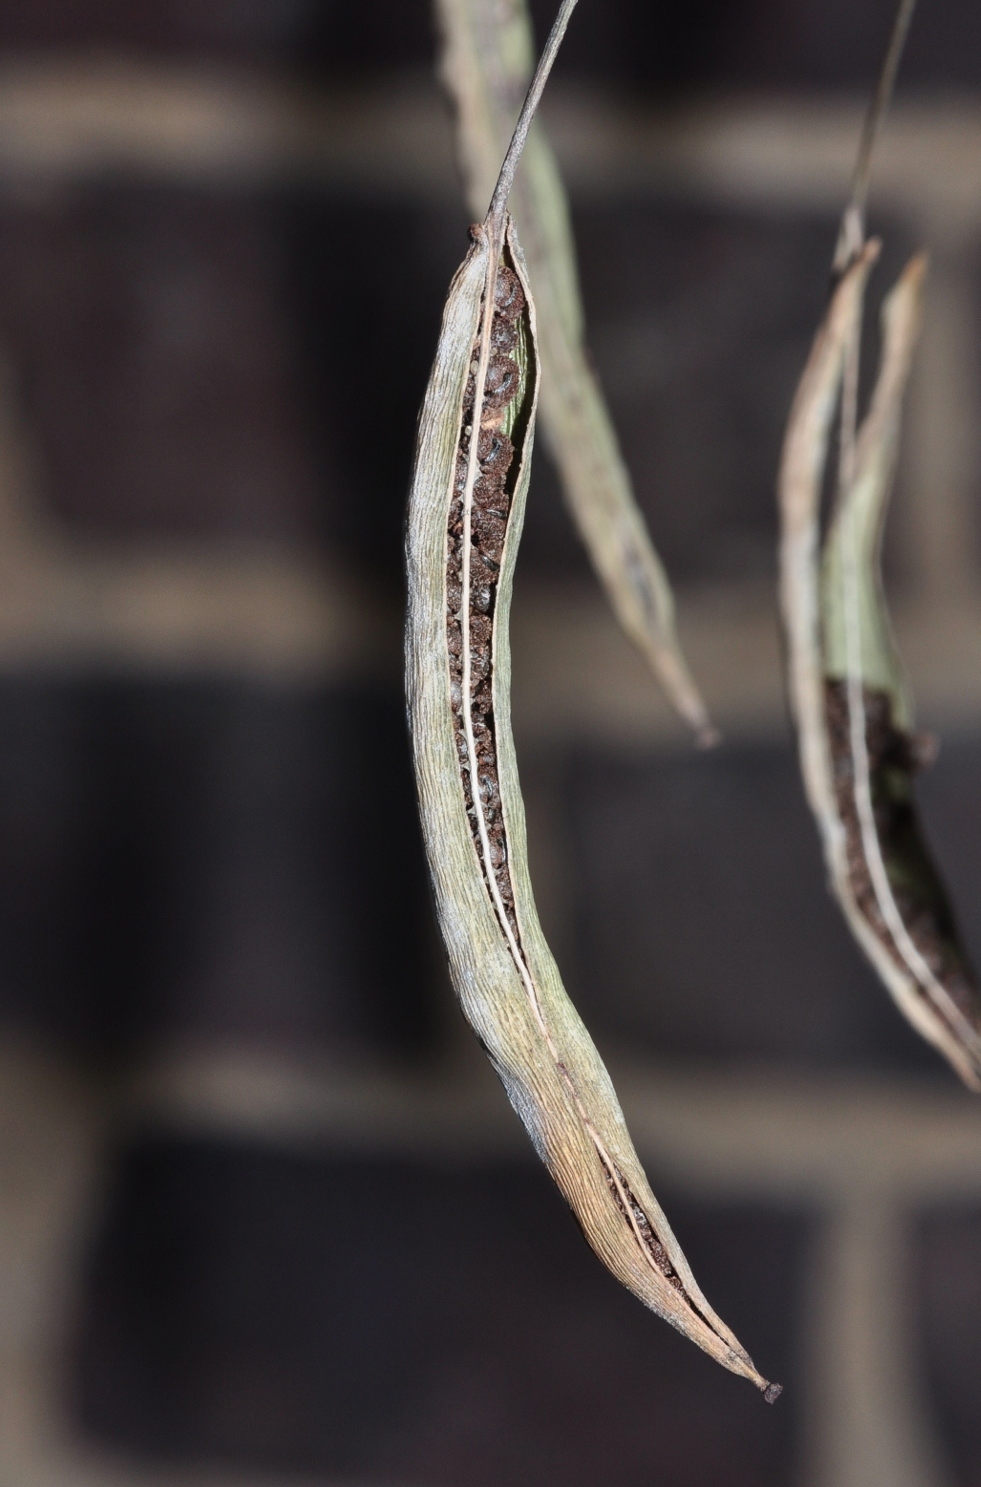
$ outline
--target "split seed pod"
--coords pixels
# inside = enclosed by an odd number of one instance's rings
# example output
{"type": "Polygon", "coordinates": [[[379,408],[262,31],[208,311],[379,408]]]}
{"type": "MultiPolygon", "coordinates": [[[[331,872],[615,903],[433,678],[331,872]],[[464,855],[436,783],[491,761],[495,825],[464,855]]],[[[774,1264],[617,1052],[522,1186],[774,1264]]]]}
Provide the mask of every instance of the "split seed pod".
{"type": "Polygon", "coordinates": [[[819,533],[821,491],[839,397],[860,332],[865,284],[879,246],[870,242],[843,275],[816,338],[791,411],[778,481],[781,516],[781,600],[788,645],[789,687],[807,796],[820,830],[831,888],[855,937],[910,1023],[945,1055],[970,1088],[981,1089],[981,999],[942,883],[917,820],[912,778],[932,752],[913,730],[912,711],[884,598],[879,559],[883,523],[896,469],[902,400],[918,331],[926,259],[912,259],[883,306],[881,365],[868,412],[855,441],[851,469],[844,468],[823,549],[819,533]]]}
{"type": "MultiPolygon", "coordinates": [[[[408,515],[407,691],[421,816],[437,910],[456,993],[512,1104],[598,1256],[633,1293],[729,1369],[751,1380],[772,1400],[780,1390],[761,1377],[738,1341],[707,1304],[649,1186],[631,1142],[610,1078],[561,981],[538,920],[528,870],[524,812],[510,727],[510,664],[508,622],[513,576],[528,486],[539,373],[535,311],[526,269],[500,182],[492,206],[450,288],[433,367],[421,412],[408,515]]],[[[522,116],[526,123],[549,56],[554,31],[522,116]]]]}

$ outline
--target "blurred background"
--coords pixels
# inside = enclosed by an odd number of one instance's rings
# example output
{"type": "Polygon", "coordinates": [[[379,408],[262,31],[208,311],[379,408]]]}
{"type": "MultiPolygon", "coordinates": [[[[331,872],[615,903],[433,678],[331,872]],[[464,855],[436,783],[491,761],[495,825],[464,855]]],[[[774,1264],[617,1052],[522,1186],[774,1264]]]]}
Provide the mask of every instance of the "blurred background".
{"type": "MultiPolygon", "coordinates": [[[[892,1009],[832,909],[786,726],[774,592],[774,480],[784,417],[819,317],[864,100],[892,22],[890,0],[582,0],[544,109],[572,194],[591,344],[650,527],[678,588],[683,639],[726,743],[696,754],[605,609],[540,446],[514,606],[515,723],[540,909],[568,985],[614,1074],[643,1160],[704,1290],[784,1396],[772,1410],[621,1291],[588,1252],[454,1008],[430,910],[411,786],[400,686],[401,530],[416,413],[466,224],[427,0],[0,0],[0,1478],[6,1487],[286,1487],[606,1487],[978,1487],[981,1482],[981,1110],[892,1009]]],[[[931,250],[931,285],[885,559],[922,724],[944,739],[921,803],[975,956],[981,959],[981,306],[981,10],[970,0],[922,0],[873,186],[871,226],[886,236],[873,304],[916,246],[931,250]]],[[[555,7],[534,4],[540,37],[555,7]]]]}

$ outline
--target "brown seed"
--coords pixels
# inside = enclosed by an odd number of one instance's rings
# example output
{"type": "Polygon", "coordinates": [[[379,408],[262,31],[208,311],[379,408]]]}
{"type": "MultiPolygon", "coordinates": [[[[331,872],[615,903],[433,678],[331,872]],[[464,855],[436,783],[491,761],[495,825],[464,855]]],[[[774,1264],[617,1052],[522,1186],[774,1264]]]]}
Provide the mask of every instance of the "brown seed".
{"type": "Polygon", "coordinates": [[[507,527],[506,521],[493,513],[479,510],[473,513],[472,532],[480,547],[481,554],[498,561],[502,553],[507,527]]]}
{"type": "Polygon", "coordinates": [[[508,267],[503,266],[499,269],[495,290],[494,301],[496,316],[515,322],[525,308],[525,297],[517,277],[508,267]]]}
{"type": "Polygon", "coordinates": [[[518,335],[516,323],[496,314],[492,322],[491,337],[491,345],[494,351],[503,354],[512,352],[517,344],[518,335]]]}
{"type": "Polygon", "coordinates": [[[490,714],[493,705],[491,689],[487,686],[484,686],[475,694],[472,701],[472,705],[475,715],[479,713],[485,715],[490,714]]]}
{"type": "Polygon", "coordinates": [[[478,549],[471,549],[471,585],[496,583],[499,572],[499,563],[491,557],[485,555],[478,549]]]}
{"type": "Polygon", "coordinates": [[[509,438],[498,430],[481,428],[478,437],[478,458],[482,474],[488,477],[497,476],[503,479],[511,465],[514,455],[514,448],[509,438]]]}
{"type": "Polygon", "coordinates": [[[509,356],[495,355],[490,358],[486,373],[485,392],[483,406],[484,410],[499,410],[512,401],[518,392],[520,375],[517,363],[509,356]]]}
{"type": "Polygon", "coordinates": [[[510,499],[501,482],[488,480],[483,477],[474,484],[473,501],[475,507],[493,512],[503,518],[507,516],[510,503],[510,499]]]}

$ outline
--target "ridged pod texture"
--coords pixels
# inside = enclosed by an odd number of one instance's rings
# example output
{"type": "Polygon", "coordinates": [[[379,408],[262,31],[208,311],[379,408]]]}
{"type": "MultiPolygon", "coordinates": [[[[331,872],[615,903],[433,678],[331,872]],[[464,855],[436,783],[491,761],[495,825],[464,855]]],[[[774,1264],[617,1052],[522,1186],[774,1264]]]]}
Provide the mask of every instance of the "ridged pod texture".
{"type": "MultiPolygon", "coordinates": [[[[435,359],[420,417],[407,527],[408,614],[406,651],[408,704],[422,824],[438,915],[456,995],[531,1138],[601,1261],[642,1301],[734,1372],[776,1397],[739,1343],[704,1298],[643,1174],[607,1071],[567,994],[540,926],[528,872],[525,820],[510,723],[509,606],[528,487],[539,370],[534,304],[517,236],[508,222],[500,265],[492,270],[486,228],[472,229],[474,241],[449,290],[435,359]],[[476,581],[471,581],[469,602],[460,600],[460,535],[476,509],[475,484],[483,478],[470,446],[482,427],[501,428],[501,412],[480,399],[482,334],[487,325],[485,290],[497,271],[515,278],[522,291],[520,385],[506,415],[513,447],[502,505],[508,514],[489,606],[475,610],[476,581]],[[482,733],[467,734],[460,719],[469,696],[482,733]],[[481,773],[481,758],[493,763],[476,790],[469,783],[481,773]],[[461,671],[460,647],[472,657],[470,671],[461,671]]],[[[467,552],[472,564],[480,543],[475,535],[467,552]]]]}

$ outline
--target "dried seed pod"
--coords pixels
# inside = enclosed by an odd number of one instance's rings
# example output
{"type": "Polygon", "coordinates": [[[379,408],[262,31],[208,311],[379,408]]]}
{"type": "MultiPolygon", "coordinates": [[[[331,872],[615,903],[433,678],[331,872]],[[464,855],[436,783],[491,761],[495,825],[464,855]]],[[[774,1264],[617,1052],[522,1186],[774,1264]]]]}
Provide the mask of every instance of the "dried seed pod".
{"type": "MultiPolygon", "coordinates": [[[[514,568],[526,501],[539,374],[534,307],[520,249],[500,183],[490,210],[450,288],[432,372],[421,412],[407,526],[407,690],[422,826],[451,976],[462,1007],[537,1148],[599,1257],[633,1293],[728,1368],[752,1380],[773,1400],[780,1390],[761,1377],[732,1333],[709,1307],[646,1181],[606,1069],[565,991],[539,923],[528,873],[524,813],[510,728],[510,662],[508,624],[514,568]],[[491,416],[514,452],[507,469],[508,508],[496,562],[480,555],[483,515],[472,500],[485,453],[482,429],[500,277],[516,327],[513,396],[491,416]],[[465,410],[466,387],[472,376],[476,418],[465,410]],[[461,493],[457,473],[467,466],[461,493]]],[[[527,101],[515,138],[530,117],[527,101]]]]}
{"type": "MultiPolygon", "coordinates": [[[[527,490],[538,376],[533,309],[527,284],[516,349],[517,393],[505,410],[508,438],[514,443],[509,517],[502,527],[501,566],[490,581],[490,615],[476,607],[474,585],[465,578],[482,516],[468,497],[461,550],[448,541],[459,453],[470,454],[462,401],[473,340],[479,328],[488,264],[487,235],[481,231],[450,290],[436,359],[421,416],[408,522],[409,609],[407,639],[408,692],[421,812],[438,912],[457,995],[520,1116],[598,1255],[635,1294],[733,1371],[770,1388],[702,1295],[642,1172],[605,1067],[564,990],[539,924],[528,873],[524,817],[509,722],[510,663],[507,626],[513,573],[527,490]],[[477,778],[476,805],[469,779],[477,778]]],[[[520,250],[510,226],[504,250],[512,273],[523,279],[520,250]]]]}
{"type": "MultiPolygon", "coordinates": [[[[572,234],[564,188],[551,148],[536,125],[524,155],[522,176],[514,188],[514,208],[535,287],[543,371],[542,410],[545,431],[574,521],[621,627],[642,651],[672,705],[705,745],[717,740],[702,699],[688,669],[676,635],[673,595],[634,495],[613,425],[583,341],[583,319],[572,234]]],[[[531,72],[533,47],[526,0],[435,0],[443,40],[442,75],[456,107],[459,151],[471,210],[482,211],[496,177],[516,98],[531,72]]],[[[498,335],[521,312],[517,281],[506,273],[497,284],[498,335]]]]}
{"type": "Polygon", "coordinates": [[[869,410],[857,437],[850,478],[840,486],[822,552],[819,538],[820,498],[833,423],[850,347],[858,342],[866,278],[879,248],[872,242],[842,278],[814,344],[791,411],[780,472],[782,609],[788,640],[789,683],[808,798],[820,829],[831,887],[856,938],[908,1020],[946,1056],[970,1088],[981,1089],[981,999],[943,884],[934,866],[917,817],[911,780],[924,761],[924,744],[912,731],[912,712],[885,603],[879,561],[882,527],[896,467],[902,400],[918,331],[925,258],[913,258],[884,304],[881,366],[869,410]]]}

